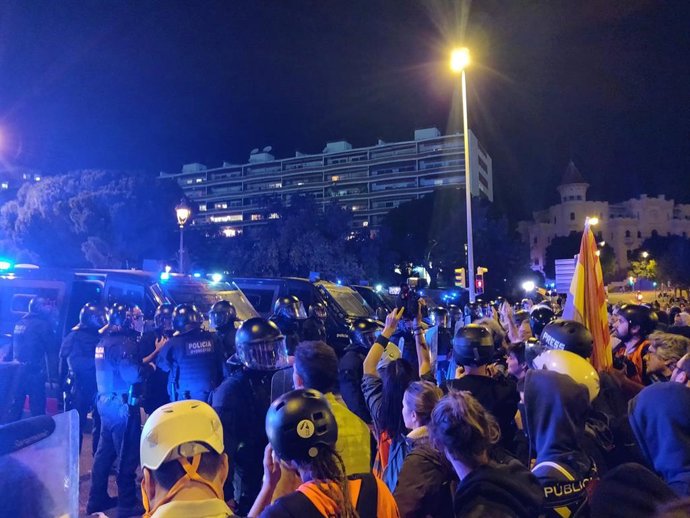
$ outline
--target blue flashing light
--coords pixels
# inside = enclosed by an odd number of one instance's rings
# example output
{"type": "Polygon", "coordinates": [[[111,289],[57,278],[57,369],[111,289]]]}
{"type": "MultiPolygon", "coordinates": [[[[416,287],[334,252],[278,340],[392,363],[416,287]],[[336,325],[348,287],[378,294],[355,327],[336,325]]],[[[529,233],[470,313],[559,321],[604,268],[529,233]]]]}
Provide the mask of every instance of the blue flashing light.
{"type": "Polygon", "coordinates": [[[337,279],[336,282],[337,285],[342,285],[343,283],[341,279],[337,279]]]}
{"type": "Polygon", "coordinates": [[[13,263],[9,261],[4,259],[0,259],[0,271],[4,271],[9,270],[13,268],[13,263]]]}
{"type": "Polygon", "coordinates": [[[420,296],[424,296],[424,292],[425,291],[421,290],[418,292],[420,296]]]}
{"type": "Polygon", "coordinates": [[[166,271],[160,274],[160,280],[163,282],[165,282],[169,280],[170,278],[170,273],[166,271]]]}
{"type": "Polygon", "coordinates": [[[194,278],[200,278],[201,276],[202,275],[198,272],[194,272],[193,275],[194,278]]]}
{"type": "Polygon", "coordinates": [[[376,284],[375,287],[375,291],[378,293],[383,291],[383,285],[381,284],[376,284]]]}
{"type": "Polygon", "coordinates": [[[217,283],[223,280],[223,275],[220,273],[214,273],[211,275],[211,279],[213,283],[217,283]]]}

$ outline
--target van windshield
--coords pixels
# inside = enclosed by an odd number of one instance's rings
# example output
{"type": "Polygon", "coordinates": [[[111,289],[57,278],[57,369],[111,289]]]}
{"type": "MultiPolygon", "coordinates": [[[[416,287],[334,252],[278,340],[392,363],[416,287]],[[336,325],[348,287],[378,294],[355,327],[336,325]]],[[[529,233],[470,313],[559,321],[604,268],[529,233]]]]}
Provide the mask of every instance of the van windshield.
{"type": "Polygon", "coordinates": [[[259,316],[254,308],[241,291],[231,284],[225,283],[209,284],[203,283],[161,283],[160,287],[167,297],[175,304],[179,304],[186,303],[195,305],[199,311],[206,315],[214,303],[220,300],[225,300],[231,303],[236,309],[238,319],[243,320],[259,316]]]}
{"type": "Polygon", "coordinates": [[[340,286],[332,284],[322,284],[323,287],[333,299],[343,310],[348,317],[361,317],[365,318],[373,316],[374,312],[362,297],[354,290],[346,286],[340,286]]]}

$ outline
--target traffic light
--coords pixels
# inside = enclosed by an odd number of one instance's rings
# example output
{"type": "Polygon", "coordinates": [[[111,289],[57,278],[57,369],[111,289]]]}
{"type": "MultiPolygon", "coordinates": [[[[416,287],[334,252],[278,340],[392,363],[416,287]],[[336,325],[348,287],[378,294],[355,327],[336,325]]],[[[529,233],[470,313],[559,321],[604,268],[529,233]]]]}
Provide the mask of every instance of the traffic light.
{"type": "Polygon", "coordinates": [[[456,268],[455,271],[455,286],[462,287],[460,288],[465,288],[466,286],[465,268],[456,268]]]}
{"type": "Polygon", "coordinates": [[[475,278],[475,293],[476,295],[480,295],[484,293],[484,285],[483,274],[478,274],[475,278]]]}

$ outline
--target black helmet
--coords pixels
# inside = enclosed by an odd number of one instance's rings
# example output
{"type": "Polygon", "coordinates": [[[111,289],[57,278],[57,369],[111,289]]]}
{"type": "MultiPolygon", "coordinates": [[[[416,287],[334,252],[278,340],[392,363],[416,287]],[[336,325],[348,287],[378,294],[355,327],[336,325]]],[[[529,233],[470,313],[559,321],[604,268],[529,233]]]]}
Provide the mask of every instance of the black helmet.
{"type": "Polygon", "coordinates": [[[591,357],[593,349],[593,338],[591,332],[581,323],[571,320],[555,320],[545,326],[540,336],[540,341],[544,350],[553,349],[563,350],[574,353],[586,359],[591,357]]]}
{"type": "Polygon", "coordinates": [[[190,332],[201,327],[203,319],[201,315],[194,305],[190,304],[178,304],[175,308],[172,315],[173,336],[179,336],[190,332]]]}
{"type": "Polygon", "coordinates": [[[491,303],[496,310],[500,310],[500,306],[505,302],[505,298],[503,296],[499,296],[491,303]]]}
{"type": "Polygon", "coordinates": [[[47,315],[50,311],[50,305],[47,300],[43,297],[38,296],[30,299],[28,306],[28,312],[33,315],[47,315]]]}
{"type": "Polygon", "coordinates": [[[306,318],[306,313],[303,305],[299,298],[293,295],[288,295],[277,299],[274,305],[274,315],[290,319],[302,319],[306,318]]]}
{"type": "Polygon", "coordinates": [[[316,302],[309,307],[309,317],[316,318],[320,320],[325,320],[327,317],[327,310],[325,305],[321,302],[316,302]]]}
{"type": "Polygon", "coordinates": [[[464,311],[464,315],[470,317],[472,321],[477,320],[483,318],[483,314],[481,305],[476,302],[470,302],[465,306],[464,311]]]}
{"type": "Polygon", "coordinates": [[[109,326],[125,327],[129,327],[130,322],[128,318],[129,307],[124,304],[116,303],[111,306],[108,312],[107,319],[109,326]]]}
{"type": "Polygon", "coordinates": [[[307,461],[316,457],[321,447],[333,448],[338,438],[338,429],[334,415],[326,398],[318,391],[311,389],[302,389],[289,392],[281,396],[271,404],[266,416],[266,433],[273,449],[280,459],[286,461],[307,461]]]}
{"type": "Polygon", "coordinates": [[[514,321],[516,325],[520,325],[525,320],[529,319],[530,315],[528,311],[521,309],[520,310],[514,312],[514,321]]]}
{"type": "Polygon", "coordinates": [[[171,303],[164,303],[159,305],[155,312],[154,317],[154,324],[156,328],[165,331],[173,331],[172,321],[174,309],[174,305],[171,303]]]}
{"type": "Polygon", "coordinates": [[[551,308],[543,305],[539,305],[534,307],[530,313],[530,326],[534,336],[540,336],[545,326],[555,319],[555,314],[551,308]]]}
{"type": "Polygon", "coordinates": [[[236,309],[233,304],[225,300],[221,300],[214,303],[209,312],[209,317],[210,325],[215,329],[221,328],[237,320],[237,314],[236,309]]]}
{"type": "Polygon", "coordinates": [[[525,362],[529,368],[534,368],[533,362],[535,358],[539,356],[544,350],[544,348],[538,339],[534,337],[530,337],[525,341],[523,342],[524,346],[524,352],[525,362]]]}
{"type": "Polygon", "coordinates": [[[352,325],[352,339],[355,344],[368,349],[373,345],[381,331],[380,325],[376,320],[369,318],[358,318],[352,325]]]}
{"type": "Polygon", "coordinates": [[[492,334],[486,327],[475,324],[468,324],[458,330],[453,340],[453,358],[457,365],[481,366],[490,362],[494,353],[494,343],[492,334]]]}
{"type": "Polygon", "coordinates": [[[448,310],[445,307],[438,306],[429,311],[430,319],[432,325],[437,325],[441,328],[450,328],[450,319],[448,310]]]}
{"type": "Polygon", "coordinates": [[[645,337],[654,331],[658,321],[658,317],[647,305],[624,304],[618,311],[618,316],[625,318],[629,326],[629,333],[633,326],[640,326],[640,335],[645,337]]]}
{"type": "Polygon", "coordinates": [[[92,303],[86,303],[79,312],[79,323],[72,329],[75,330],[88,329],[97,330],[106,325],[107,321],[106,309],[103,306],[92,303]]]}
{"type": "Polygon", "coordinates": [[[273,322],[260,317],[254,317],[245,321],[238,330],[235,337],[236,348],[239,360],[248,368],[256,370],[274,370],[287,365],[287,351],[284,337],[277,325],[273,322]]]}

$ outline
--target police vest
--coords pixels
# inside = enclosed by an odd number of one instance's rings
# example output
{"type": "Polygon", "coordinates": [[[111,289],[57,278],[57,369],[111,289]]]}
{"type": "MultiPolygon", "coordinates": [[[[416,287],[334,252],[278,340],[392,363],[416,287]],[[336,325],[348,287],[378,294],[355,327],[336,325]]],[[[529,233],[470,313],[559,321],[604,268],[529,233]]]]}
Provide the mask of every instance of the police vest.
{"type": "Polygon", "coordinates": [[[195,399],[207,402],[210,392],[219,384],[222,371],[223,356],[212,335],[205,331],[197,330],[183,335],[171,338],[169,342],[168,361],[171,366],[169,382],[169,394],[172,401],[187,399],[195,399]]]}

